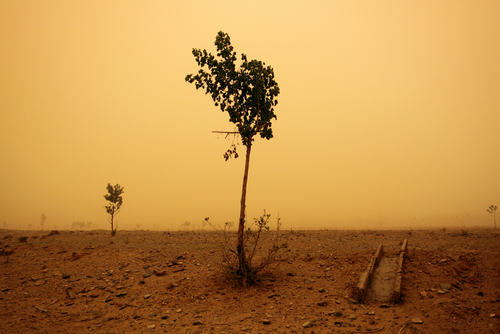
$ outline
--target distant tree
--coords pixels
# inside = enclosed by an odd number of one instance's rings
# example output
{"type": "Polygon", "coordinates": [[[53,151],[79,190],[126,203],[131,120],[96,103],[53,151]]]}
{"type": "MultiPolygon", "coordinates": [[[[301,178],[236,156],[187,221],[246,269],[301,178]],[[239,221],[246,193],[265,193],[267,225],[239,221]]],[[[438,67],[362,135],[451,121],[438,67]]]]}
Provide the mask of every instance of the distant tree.
{"type": "MultiPolygon", "coordinates": [[[[240,135],[243,144],[246,148],[246,156],[241,197],[237,243],[236,248],[238,256],[238,265],[237,274],[241,276],[244,285],[253,283],[254,271],[251,265],[251,260],[245,254],[244,235],[246,218],[245,217],[247,184],[251,149],[254,138],[258,133],[264,140],[273,138],[272,125],[272,120],[276,118],[273,107],[277,105],[276,98],[280,91],[277,83],[274,78],[274,72],[272,68],[257,60],[248,60],[245,54],[241,54],[241,63],[238,68],[236,64],[237,56],[231,44],[229,35],[220,31],[216,37],[215,44],[217,51],[216,57],[205,50],[193,49],[192,52],[197,63],[201,68],[197,74],[188,74],[185,79],[187,82],[195,84],[196,89],[202,88],[210,95],[217,106],[224,112],[228,112],[230,122],[235,124],[237,129],[234,133],[240,135]]],[[[234,144],[224,155],[226,162],[230,156],[237,157],[236,148],[234,144]]]]}
{"type": "Polygon", "coordinates": [[[105,206],[106,211],[110,216],[109,220],[111,227],[111,235],[113,236],[116,234],[117,224],[115,228],[115,224],[114,220],[115,216],[119,213],[123,200],[121,195],[124,193],[124,188],[117,184],[113,187],[112,185],[108,183],[107,188],[108,194],[104,195],[104,197],[109,203],[109,205],[105,206]]]}
{"type": "Polygon", "coordinates": [[[497,206],[495,205],[490,205],[488,209],[487,208],[487,212],[492,213],[494,218],[494,227],[496,230],[496,214],[497,206]]]}
{"type": "Polygon", "coordinates": [[[44,213],[43,214],[42,212],[40,221],[41,229],[43,232],[45,221],[46,223],[46,217],[44,213]]]}
{"type": "Polygon", "coordinates": [[[189,230],[190,226],[191,226],[191,222],[189,221],[185,221],[182,225],[183,227],[186,231],[189,230]]]}

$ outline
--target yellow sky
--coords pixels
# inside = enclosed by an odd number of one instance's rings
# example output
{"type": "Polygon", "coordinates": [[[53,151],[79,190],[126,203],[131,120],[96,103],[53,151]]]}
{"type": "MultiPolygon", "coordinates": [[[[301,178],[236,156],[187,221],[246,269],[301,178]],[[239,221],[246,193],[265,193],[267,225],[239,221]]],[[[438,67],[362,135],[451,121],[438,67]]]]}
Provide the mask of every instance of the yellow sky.
{"type": "Polygon", "coordinates": [[[195,47],[215,51],[213,43],[219,29],[229,34],[236,51],[273,67],[281,91],[275,111],[278,117],[273,126],[275,138],[268,141],[257,139],[252,150],[247,205],[249,219],[259,216],[264,208],[274,219],[279,212],[285,228],[353,228],[422,227],[455,224],[459,226],[492,226],[492,217],[485,211],[490,204],[500,204],[500,1],[139,1],[0,1],[0,227],[38,229],[41,213],[47,216],[46,228],[70,228],[73,221],[91,221],[94,228],[108,228],[104,197],[107,182],[125,186],[123,210],[117,217],[119,229],[149,228],[176,229],[186,220],[198,225],[207,215],[213,222],[237,221],[244,159],[225,161],[222,156],[231,143],[212,130],[234,130],[226,115],[214,106],[211,98],[184,81],[185,75],[199,70],[190,51],[195,47]]]}

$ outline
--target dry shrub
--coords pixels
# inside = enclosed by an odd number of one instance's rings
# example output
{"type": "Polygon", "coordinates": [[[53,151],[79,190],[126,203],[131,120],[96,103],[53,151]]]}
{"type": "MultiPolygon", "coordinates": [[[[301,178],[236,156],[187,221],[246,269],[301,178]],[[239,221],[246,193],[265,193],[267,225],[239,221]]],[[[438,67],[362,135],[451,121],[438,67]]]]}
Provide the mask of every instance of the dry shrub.
{"type": "MultiPolygon", "coordinates": [[[[277,220],[277,227],[275,233],[270,231],[269,222],[270,215],[264,210],[263,216],[254,219],[251,225],[245,226],[244,237],[244,242],[245,252],[249,266],[250,272],[245,275],[246,280],[244,280],[243,284],[253,285],[257,282],[258,274],[264,269],[277,260],[280,254],[280,250],[287,248],[287,243],[280,244],[280,229],[281,225],[279,216],[277,220]]],[[[239,266],[237,248],[236,250],[237,240],[237,234],[229,232],[230,227],[232,226],[231,222],[226,222],[223,227],[217,226],[211,223],[208,217],[204,220],[221,235],[222,239],[219,246],[222,257],[222,265],[224,270],[229,276],[242,282],[242,275],[238,272],[239,266]]]]}

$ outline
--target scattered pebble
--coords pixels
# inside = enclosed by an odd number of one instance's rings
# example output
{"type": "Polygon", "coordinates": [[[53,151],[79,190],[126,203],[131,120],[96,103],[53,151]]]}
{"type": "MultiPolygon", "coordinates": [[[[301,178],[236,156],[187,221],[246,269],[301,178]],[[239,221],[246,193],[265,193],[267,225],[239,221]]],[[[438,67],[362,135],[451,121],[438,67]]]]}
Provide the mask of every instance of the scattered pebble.
{"type": "Polygon", "coordinates": [[[308,321],[302,324],[303,329],[304,328],[308,328],[312,326],[312,323],[309,321],[308,321]]]}
{"type": "Polygon", "coordinates": [[[151,297],[151,294],[146,294],[145,296],[144,294],[144,299],[147,299],[151,297]]]}
{"type": "Polygon", "coordinates": [[[148,325],[147,328],[149,329],[153,329],[157,326],[153,324],[154,325],[148,325]]]}
{"type": "Polygon", "coordinates": [[[270,320],[266,319],[264,319],[263,322],[263,324],[268,325],[272,324],[271,323],[270,320]]]}
{"type": "Polygon", "coordinates": [[[423,322],[423,320],[419,318],[412,318],[411,321],[413,324],[422,324],[423,322]]]}

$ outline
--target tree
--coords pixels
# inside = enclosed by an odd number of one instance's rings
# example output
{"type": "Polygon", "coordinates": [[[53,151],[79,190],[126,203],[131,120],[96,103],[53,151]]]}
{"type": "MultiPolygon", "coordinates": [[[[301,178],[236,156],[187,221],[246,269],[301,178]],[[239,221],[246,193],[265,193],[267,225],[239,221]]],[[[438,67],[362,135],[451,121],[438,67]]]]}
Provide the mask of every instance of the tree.
{"type": "Polygon", "coordinates": [[[492,213],[494,218],[494,227],[496,230],[496,214],[497,206],[495,205],[490,205],[488,209],[487,208],[487,212],[492,213]]]}
{"type": "Polygon", "coordinates": [[[43,214],[42,212],[40,221],[41,229],[43,232],[44,225],[46,221],[46,217],[44,213],[43,214]]]}
{"type": "MultiPolygon", "coordinates": [[[[257,60],[248,60],[246,54],[241,54],[241,63],[238,68],[235,63],[237,59],[236,53],[231,44],[229,35],[221,31],[216,36],[215,45],[217,49],[217,55],[215,56],[205,50],[193,49],[193,54],[197,63],[201,68],[197,74],[188,74],[185,79],[187,82],[195,84],[196,89],[203,88],[206,94],[210,94],[216,106],[220,108],[222,112],[228,112],[230,122],[235,124],[237,128],[236,134],[240,135],[242,143],[246,148],[245,168],[243,178],[240,208],[237,243],[236,247],[239,267],[236,273],[242,277],[243,284],[252,283],[252,272],[251,263],[245,254],[244,242],[246,197],[250,157],[254,137],[258,134],[265,139],[273,138],[272,125],[272,120],[277,118],[274,112],[274,108],[277,104],[276,98],[280,91],[274,77],[274,72],[272,68],[257,60]]],[[[225,154],[225,159],[232,155],[237,156],[236,147],[232,146],[225,154]]]]}
{"type": "Polygon", "coordinates": [[[105,199],[110,202],[109,205],[105,206],[106,211],[110,216],[109,220],[111,227],[111,235],[113,236],[116,234],[117,224],[115,228],[114,220],[115,216],[119,213],[123,200],[121,195],[124,193],[124,188],[117,184],[113,187],[112,185],[108,183],[107,188],[108,194],[104,195],[105,199]]]}

